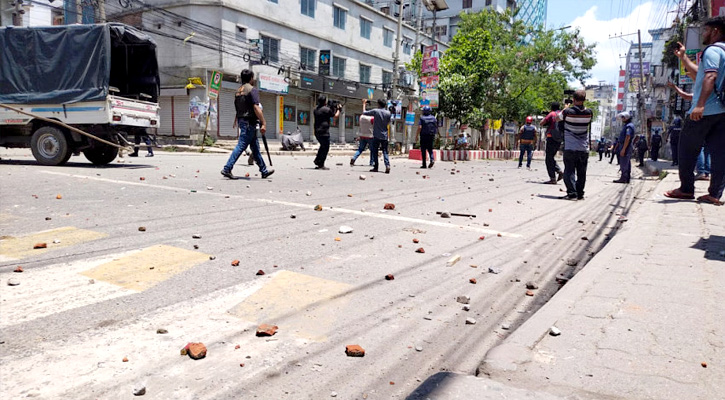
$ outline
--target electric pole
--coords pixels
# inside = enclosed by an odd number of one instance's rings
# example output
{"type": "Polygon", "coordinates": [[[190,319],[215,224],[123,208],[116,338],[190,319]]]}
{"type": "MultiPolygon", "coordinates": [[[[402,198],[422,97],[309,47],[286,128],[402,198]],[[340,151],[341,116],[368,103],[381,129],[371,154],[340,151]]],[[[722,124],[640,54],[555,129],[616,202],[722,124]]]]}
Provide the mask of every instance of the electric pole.
{"type": "MultiPolygon", "coordinates": [[[[391,100],[396,101],[398,93],[397,92],[397,83],[399,76],[399,71],[398,71],[400,59],[401,36],[402,30],[403,11],[404,7],[403,0],[396,0],[399,6],[398,11],[397,31],[393,61],[393,79],[391,91],[391,100]]],[[[390,130],[393,142],[395,140],[395,123],[392,123],[390,130]]]]}
{"type": "MultiPolygon", "coordinates": [[[[647,138],[647,123],[645,111],[645,98],[646,94],[643,90],[645,82],[644,81],[644,75],[642,55],[642,47],[640,30],[637,31],[638,41],[639,60],[640,72],[639,93],[638,103],[638,107],[640,118],[641,131],[647,138]]],[[[649,143],[649,137],[648,140],[649,143]]]]}

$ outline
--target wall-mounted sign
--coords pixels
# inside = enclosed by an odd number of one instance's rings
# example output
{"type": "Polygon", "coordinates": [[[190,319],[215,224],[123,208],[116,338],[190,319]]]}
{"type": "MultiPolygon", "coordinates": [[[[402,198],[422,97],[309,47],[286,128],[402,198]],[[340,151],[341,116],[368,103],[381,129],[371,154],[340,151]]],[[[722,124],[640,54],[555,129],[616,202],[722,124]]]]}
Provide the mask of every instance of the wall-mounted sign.
{"type": "Polygon", "coordinates": [[[212,71],[210,85],[209,84],[208,96],[210,99],[214,99],[218,98],[219,92],[221,85],[222,77],[222,73],[218,71],[212,71]]]}
{"type": "Polygon", "coordinates": [[[259,75],[259,89],[263,91],[281,94],[287,94],[289,86],[287,82],[285,81],[285,77],[281,75],[272,75],[261,73],[259,75]]]}
{"type": "Polygon", "coordinates": [[[327,93],[336,94],[347,97],[357,97],[357,95],[359,84],[354,82],[350,82],[339,80],[340,81],[327,78],[325,80],[325,92],[327,93]]]}
{"type": "Polygon", "coordinates": [[[304,73],[300,73],[300,88],[317,91],[323,92],[324,88],[324,84],[323,80],[324,78],[317,76],[304,73]]]}
{"type": "Polygon", "coordinates": [[[319,60],[318,58],[319,65],[319,75],[330,76],[331,54],[331,50],[319,50],[319,60]]]}

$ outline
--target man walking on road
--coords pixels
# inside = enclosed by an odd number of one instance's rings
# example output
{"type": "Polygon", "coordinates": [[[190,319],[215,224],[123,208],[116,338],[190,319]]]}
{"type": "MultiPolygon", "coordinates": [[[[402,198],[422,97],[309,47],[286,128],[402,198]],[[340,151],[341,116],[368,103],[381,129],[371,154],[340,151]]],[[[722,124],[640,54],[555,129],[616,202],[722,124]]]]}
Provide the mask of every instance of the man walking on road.
{"type": "Polygon", "coordinates": [[[545,163],[548,175],[550,179],[545,184],[556,184],[559,180],[563,179],[563,174],[561,169],[555,159],[557,153],[561,146],[561,142],[563,139],[563,135],[558,118],[560,106],[559,102],[551,102],[551,112],[541,121],[541,126],[546,127],[545,159],[545,163]]]}
{"type": "Polygon", "coordinates": [[[586,99],[586,92],[583,90],[577,90],[573,95],[573,102],[572,106],[562,111],[560,117],[564,124],[564,151],[563,158],[565,167],[564,174],[564,180],[567,190],[567,194],[563,199],[574,200],[584,200],[584,190],[586,182],[586,173],[589,155],[589,151],[588,128],[591,122],[593,115],[592,111],[584,107],[584,102],[586,99]]]}
{"type": "Polygon", "coordinates": [[[323,95],[319,95],[317,103],[317,107],[314,111],[314,126],[315,136],[320,144],[314,163],[316,165],[315,169],[324,170],[330,170],[324,164],[328,155],[330,146],[330,137],[329,130],[332,119],[339,116],[340,109],[332,110],[327,103],[327,97],[323,95]]]}
{"type": "Polygon", "coordinates": [[[518,168],[521,168],[524,155],[526,152],[527,160],[527,169],[530,169],[532,158],[533,146],[536,141],[536,137],[538,132],[536,128],[532,125],[533,121],[533,116],[526,116],[525,125],[522,126],[519,131],[518,138],[520,151],[518,168]]]}
{"type": "Polygon", "coordinates": [[[703,44],[708,45],[703,51],[699,66],[694,64],[685,54],[686,50],[682,43],[674,53],[685,65],[688,75],[695,80],[692,97],[692,104],[680,138],[679,149],[679,167],[680,187],[666,192],[665,196],[677,199],[694,199],[694,169],[698,154],[704,142],[711,154],[711,177],[708,194],[698,197],[698,201],[719,205],[724,204],[720,201],[725,185],[725,127],[725,106],[715,95],[716,83],[720,74],[725,74],[725,42],[725,16],[710,18],[705,22],[702,32],[703,44]]]}
{"type": "Polygon", "coordinates": [[[384,99],[378,99],[377,102],[378,108],[371,110],[367,110],[367,100],[363,100],[363,115],[373,116],[374,119],[373,124],[373,150],[374,168],[369,171],[372,172],[378,172],[379,168],[378,151],[382,148],[384,162],[386,167],[386,174],[390,174],[390,163],[388,155],[388,128],[391,118],[391,113],[385,108],[387,103],[384,99]]]}
{"type": "Polygon", "coordinates": [[[625,111],[619,114],[618,116],[623,124],[622,130],[617,140],[621,145],[619,152],[620,162],[620,167],[621,175],[619,179],[612,182],[619,183],[629,184],[631,177],[631,158],[633,146],[633,140],[635,133],[635,128],[630,113],[625,111]]]}
{"type": "Polygon", "coordinates": [[[438,132],[438,126],[436,117],[432,115],[432,111],[430,106],[424,106],[422,109],[422,115],[420,118],[418,129],[416,135],[416,142],[419,136],[420,138],[420,147],[422,162],[422,166],[419,168],[432,168],[435,162],[434,160],[433,145],[435,137],[438,132]],[[426,166],[426,153],[428,153],[431,162],[426,166]]]}
{"type": "Polygon", "coordinates": [[[370,116],[361,115],[359,119],[359,133],[358,135],[359,145],[358,149],[351,159],[350,162],[350,166],[354,166],[357,159],[367,147],[370,149],[370,158],[369,165],[373,167],[374,163],[372,156],[372,151],[373,129],[374,118],[370,116]]]}
{"type": "Polygon", "coordinates": [[[260,151],[256,127],[258,121],[260,124],[260,132],[264,136],[266,132],[266,123],[259,102],[259,92],[255,86],[254,72],[248,69],[241,71],[240,77],[242,85],[235,94],[236,124],[239,130],[239,137],[237,145],[230,156],[221,173],[224,176],[231,179],[235,178],[231,171],[238,159],[245,150],[250,147],[252,151],[252,155],[259,168],[262,178],[266,178],[275,173],[273,169],[267,169],[263,158],[260,151]]]}

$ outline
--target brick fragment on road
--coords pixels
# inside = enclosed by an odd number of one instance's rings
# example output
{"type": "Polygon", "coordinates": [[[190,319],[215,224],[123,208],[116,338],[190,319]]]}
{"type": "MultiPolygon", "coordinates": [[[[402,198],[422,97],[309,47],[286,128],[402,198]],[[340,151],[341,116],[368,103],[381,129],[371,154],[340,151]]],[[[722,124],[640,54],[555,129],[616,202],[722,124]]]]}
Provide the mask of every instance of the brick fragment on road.
{"type": "Polygon", "coordinates": [[[415,250],[417,251],[415,252],[420,253],[425,253],[424,247],[423,249],[422,247],[415,250]]]}
{"type": "Polygon", "coordinates": [[[234,350],[240,349],[241,346],[239,345],[235,345],[234,349],[236,349],[234,350]]]}
{"type": "Polygon", "coordinates": [[[364,357],[365,353],[364,349],[358,345],[347,345],[346,348],[345,352],[347,356],[352,357],[364,357]]]}
{"type": "Polygon", "coordinates": [[[260,270],[257,271],[256,275],[261,276],[261,275],[265,275],[265,272],[264,271],[260,269],[260,270]]]}
{"type": "Polygon", "coordinates": [[[127,357],[123,357],[122,362],[128,362],[129,361],[127,357]]]}
{"type": "Polygon", "coordinates": [[[141,177],[139,178],[141,181],[145,181],[145,177],[141,177]]]}
{"type": "Polygon", "coordinates": [[[159,328],[156,333],[159,334],[167,334],[168,332],[168,330],[163,328],[159,328]]]}
{"type": "Polygon", "coordinates": [[[180,351],[181,355],[187,355],[191,358],[196,360],[201,359],[205,357],[207,353],[207,349],[203,343],[199,342],[190,342],[180,351]]]}
{"type": "Polygon", "coordinates": [[[529,289],[534,290],[539,288],[537,284],[536,283],[532,281],[528,281],[526,284],[526,288],[529,289]]]}
{"type": "Polygon", "coordinates": [[[392,280],[396,279],[393,277],[395,276],[391,274],[387,274],[385,277],[385,280],[392,280]]]}
{"type": "Polygon", "coordinates": [[[416,244],[419,243],[419,239],[415,238],[412,240],[414,244],[415,242],[416,244]]]}
{"type": "Polygon", "coordinates": [[[318,205],[315,206],[314,210],[317,211],[322,211],[322,206],[318,204],[318,205]]]}
{"type": "Polygon", "coordinates": [[[457,302],[463,304],[469,304],[470,302],[470,296],[464,295],[462,296],[458,296],[456,299],[457,302]]]}
{"type": "Polygon", "coordinates": [[[256,336],[260,337],[269,336],[273,336],[277,331],[279,329],[278,326],[274,325],[264,324],[260,324],[262,325],[259,325],[256,331],[256,336]]]}
{"type": "Polygon", "coordinates": [[[393,210],[395,209],[395,205],[392,203],[387,203],[384,205],[384,209],[387,210],[393,210]]]}
{"type": "Polygon", "coordinates": [[[497,233],[497,237],[502,237],[502,234],[501,233],[497,233]]]}
{"type": "Polygon", "coordinates": [[[534,292],[530,291],[532,290],[527,290],[525,293],[526,296],[534,296],[534,292]]]}
{"type": "Polygon", "coordinates": [[[707,368],[707,363],[705,362],[701,362],[701,366],[704,368],[707,368]]]}
{"type": "Polygon", "coordinates": [[[33,249],[43,249],[47,248],[47,243],[43,243],[38,243],[34,244],[33,249]]]}
{"type": "Polygon", "coordinates": [[[477,284],[477,280],[474,278],[470,278],[469,281],[472,284],[477,284]]]}
{"type": "Polygon", "coordinates": [[[471,317],[467,317],[469,318],[466,318],[465,322],[466,324],[470,324],[471,325],[476,324],[477,321],[473,318],[471,317]]]}
{"type": "Polygon", "coordinates": [[[58,200],[62,199],[62,195],[61,194],[57,194],[56,199],[58,199],[58,200]]]}
{"type": "Polygon", "coordinates": [[[19,266],[13,270],[13,272],[20,273],[22,273],[24,271],[22,267],[20,266],[19,266]]]}
{"type": "Polygon", "coordinates": [[[138,228],[138,231],[143,232],[147,231],[146,230],[146,227],[142,226],[138,228]]]}
{"type": "Polygon", "coordinates": [[[480,235],[479,240],[484,240],[485,238],[485,236],[481,236],[480,235]]]}
{"type": "Polygon", "coordinates": [[[231,263],[232,266],[236,266],[235,267],[240,265],[240,261],[238,260],[233,260],[231,263]]]}

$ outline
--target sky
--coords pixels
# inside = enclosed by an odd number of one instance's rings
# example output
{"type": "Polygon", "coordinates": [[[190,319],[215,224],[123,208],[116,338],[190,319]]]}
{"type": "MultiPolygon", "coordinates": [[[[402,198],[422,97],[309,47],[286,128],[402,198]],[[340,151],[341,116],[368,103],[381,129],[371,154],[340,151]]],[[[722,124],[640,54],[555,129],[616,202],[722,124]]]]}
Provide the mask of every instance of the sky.
{"type": "Polygon", "coordinates": [[[586,84],[596,84],[600,81],[617,85],[619,67],[626,61],[619,57],[626,55],[631,42],[637,43],[637,30],[641,30],[641,37],[643,44],[652,40],[647,30],[670,26],[678,11],[678,3],[684,9],[688,0],[580,0],[576,1],[566,0],[548,0],[547,19],[547,26],[550,30],[571,25],[570,30],[579,27],[581,35],[588,44],[597,43],[595,48],[597,64],[590,72],[592,77],[586,80],[586,84]],[[612,38],[620,35],[628,35],[621,38],[612,38]]]}

